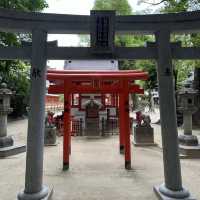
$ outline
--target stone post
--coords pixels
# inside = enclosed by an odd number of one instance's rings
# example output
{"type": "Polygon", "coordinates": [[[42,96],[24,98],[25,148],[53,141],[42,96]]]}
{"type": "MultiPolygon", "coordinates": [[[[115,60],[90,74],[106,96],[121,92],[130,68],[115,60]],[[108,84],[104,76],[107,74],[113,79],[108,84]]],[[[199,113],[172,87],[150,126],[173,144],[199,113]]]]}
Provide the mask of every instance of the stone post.
{"type": "Polygon", "coordinates": [[[189,199],[190,195],[189,192],[182,187],[182,181],[180,164],[178,148],[178,137],[176,117],[176,109],[175,100],[174,83],[172,63],[172,59],[170,43],[170,31],[166,30],[161,30],[156,33],[157,55],[158,55],[157,62],[158,67],[157,68],[159,87],[160,111],[161,124],[162,138],[163,154],[164,168],[164,184],[158,187],[154,187],[154,191],[160,199],[165,199],[169,198],[178,199],[185,199],[185,198],[189,199]]]}
{"type": "Polygon", "coordinates": [[[192,113],[188,112],[184,112],[183,115],[183,124],[184,134],[187,135],[192,135],[192,113]]]}
{"type": "Polygon", "coordinates": [[[31,71],[31,88],[30,105],[28,126],[27,147],[26,162],[26,166],[25,189],[18,194],[18,200],[39,200],[48,199],[50,192],[48,188],[43,185],[43,154],[44,142],[45,108],[45,104],[46,82],[46,57],[47,37],[47,33],[42,30],[33,30],[32,35],[32,59],[31,66],[32,64],[31,71]]]}

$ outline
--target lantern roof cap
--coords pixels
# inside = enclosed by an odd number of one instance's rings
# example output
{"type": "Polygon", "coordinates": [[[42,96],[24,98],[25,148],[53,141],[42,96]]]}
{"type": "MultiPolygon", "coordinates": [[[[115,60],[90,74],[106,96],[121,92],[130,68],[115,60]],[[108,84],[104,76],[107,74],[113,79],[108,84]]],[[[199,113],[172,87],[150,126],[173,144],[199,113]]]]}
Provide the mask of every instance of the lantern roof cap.
{"type": "Polygon", "coordinates": [[[0,88],[0,93],[1,97],[3,95],[12,95],[13,94],[11,90],[7,88],[7,84],[5,83],[1,83],[0,88]]]}
{"type": "Polygon", "coordinates": [[[183,89],[179,90],[178,94],[179,92],[179,95],[198,95],[198,91],[192,88],[181,88],[183,89]]]}

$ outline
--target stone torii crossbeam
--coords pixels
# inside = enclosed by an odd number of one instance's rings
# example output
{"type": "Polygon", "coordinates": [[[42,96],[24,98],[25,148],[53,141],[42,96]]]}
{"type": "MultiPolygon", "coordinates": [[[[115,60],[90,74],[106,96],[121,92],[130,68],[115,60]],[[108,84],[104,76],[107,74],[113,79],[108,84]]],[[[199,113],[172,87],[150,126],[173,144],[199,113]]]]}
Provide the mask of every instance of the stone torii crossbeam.
{"type": "Polygon", "coordinates": [[[25,189],[17,195],[19,200],[35,200],[48,199],[50,191],[47,187],[43,185],[43,156],[44,134],[44,105],[46,84],[46,62],[48,58],[52,60],[83,59],[155,59],[157,62],[157,67],[159,87],[160,107],[163,150],[164,170],[164,184],[153,189],[160,199],[192,199],[190,194],[182,185],[180,162],[178,152],[178,146],[174,88],[173,76],[172,59],[196,59],[200,58],[200,48],[192,47],[185,47],[183,48],[179,45],[170,43],[170,33],[191,33],[200,31],[200,11],[172,14],[150,15],[117,16],[112,12],[92,12],[90,16],[49,14],[20,12],[4,9],[0,9],[0,31],[23,33],[32,33],[32,44],[28,45],[21,44],[21,47],[0,47],[0,59],[16,59],[31,60],[31,90],[29,120],[28,127],[27,151],[25,189]],[[82,47],[58,47],[47,42],[47,33],[64,34],[91,34],[91,47],[86,48],[82,47]],[[150,34],[155,35],[156,40],[154,44],[148,44],[147,47],[133,47],[127,48],[114,46],[114,34],[150,34]]]}

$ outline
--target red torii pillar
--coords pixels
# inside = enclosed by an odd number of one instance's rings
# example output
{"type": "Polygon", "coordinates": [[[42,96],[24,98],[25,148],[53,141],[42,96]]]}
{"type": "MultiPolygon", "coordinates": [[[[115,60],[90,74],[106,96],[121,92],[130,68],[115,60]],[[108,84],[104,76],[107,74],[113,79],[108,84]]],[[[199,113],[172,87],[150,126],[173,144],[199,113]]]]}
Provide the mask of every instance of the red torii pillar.
{"type": "Polygon", "coordinates": [[[125,132],[124,134],[125,129],[124,127],[125,125],[123,117],[124,116],[123,112],[124,114],[124,97],[123,93],[119,93],[119,148],[120,154],[124,154],[124,148],[125,144],[124,139],[125,132]]]}
{"type": "Polygon", "coordinates": [[[67,83],[65,80],[64,85],[64,126],[63,143],[63,170],[68,170],[69,168],[69,156],[71,152],[71,120],[70,116],[71,104],[71,95],[67,89],[67,83]]]}
{"type": "Polygon", "coordinates": [[[123,84],[124,91],[120,93],[119,97],[120,115],[120,153],[125,153],[125,168],[129,170],[130,168],[131,170],[131,153],[130,134],[130,127],[129,108],[129,99],[128,84],[128,80],[123,80],[123,84]]]}

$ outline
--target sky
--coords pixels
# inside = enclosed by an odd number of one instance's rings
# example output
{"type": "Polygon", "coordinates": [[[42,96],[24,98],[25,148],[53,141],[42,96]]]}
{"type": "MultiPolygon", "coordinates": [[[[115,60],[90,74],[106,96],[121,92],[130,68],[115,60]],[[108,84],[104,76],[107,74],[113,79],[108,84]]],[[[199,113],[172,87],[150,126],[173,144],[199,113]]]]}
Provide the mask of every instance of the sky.
{"type": "MultiPolygon", "coordinates": [[[[44,10],[43,12],[48,13],[67,14],[87,15],[89,15],[92,8],[94,4],[94,0],[47,0],[49,7],[44,10]]],[[[49,35],[48,37],[48,41],[57,40],[58,40],[58,46],[78,46],[79,44],[79,37],[76,35],[57,35],[53,34],[55,35],[49,35]]],[[[129,4],[130,4],[134,11],[144,10],[145,8],[144,4],[140,5],[141,6],[137,5],[137,0],[129,0],[129,4]]],[[[64,61],[50,61],[49,60],[48,65],[53,66],[51,67],[61,68],[63,67],[64,61]]]]}

